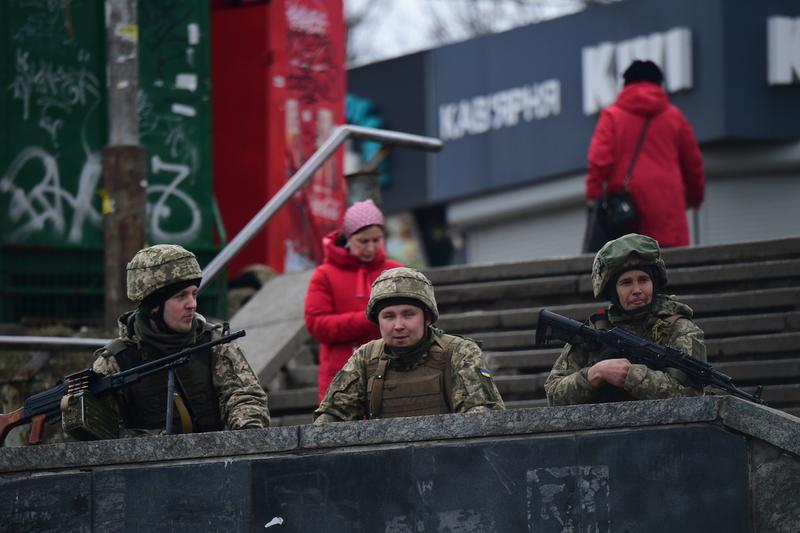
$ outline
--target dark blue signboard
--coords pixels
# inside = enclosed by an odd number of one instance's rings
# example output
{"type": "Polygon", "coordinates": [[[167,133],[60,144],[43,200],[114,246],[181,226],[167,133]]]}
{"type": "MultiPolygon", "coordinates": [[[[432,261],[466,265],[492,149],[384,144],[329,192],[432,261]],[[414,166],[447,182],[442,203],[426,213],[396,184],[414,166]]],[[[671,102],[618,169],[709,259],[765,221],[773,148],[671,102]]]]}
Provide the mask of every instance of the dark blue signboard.
{"type": "MultiPolygon", "coordinates": [[[[651,58],[662,66],[671,100],[688,115],[700,143],[781,141],[800,137],[800,2],[792,0],[746,1],[640,0],[590,8],[578,14],[432,50],[416,63],[424,78],[424,95],[409,90],[403,98],[384,99],[385,128],[402,129],[390,116],[408,114],[424,109],[425,133],[442,138],[446,145],[440,154],[427,156],[425,199],[419,199],[420,187],[416,187],[412,198],[398,201],[387,190],[387,205],[411,207],[451,201],[582,171],[586,164],[586,153],[599,110],[613,102],[622,72],[633,58],[651,58]],[[776,82],[767,71],[782,70],[783,81],[776,82]],[[783,17],[782,27],[771,28],[775,17],[783,17]],[[769,44],[785,47],[776,55],[769,44]],[[783,64],[775,66],[777,56],[783,64]]],[[[403,58],[351,71],[351,87],[364,97],[382,100],[382,94],[396,92],[375,69],[385,73],[403,58]]],[[[395,175],[396,181],[420,177],[395,175]]]]}

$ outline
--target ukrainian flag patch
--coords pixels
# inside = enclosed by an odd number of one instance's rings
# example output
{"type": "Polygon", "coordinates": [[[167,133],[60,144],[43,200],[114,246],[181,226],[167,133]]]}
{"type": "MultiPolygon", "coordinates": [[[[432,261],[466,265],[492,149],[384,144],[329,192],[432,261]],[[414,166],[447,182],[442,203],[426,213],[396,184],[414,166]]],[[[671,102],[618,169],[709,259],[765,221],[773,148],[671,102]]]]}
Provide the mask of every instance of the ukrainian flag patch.
{"type": "Polygon", "coordinates": [[[486,378],[491,378],[492,376],[492,374],[490,370],[485,368],[479,368],[479,371],[482,376],[486,378]]]}

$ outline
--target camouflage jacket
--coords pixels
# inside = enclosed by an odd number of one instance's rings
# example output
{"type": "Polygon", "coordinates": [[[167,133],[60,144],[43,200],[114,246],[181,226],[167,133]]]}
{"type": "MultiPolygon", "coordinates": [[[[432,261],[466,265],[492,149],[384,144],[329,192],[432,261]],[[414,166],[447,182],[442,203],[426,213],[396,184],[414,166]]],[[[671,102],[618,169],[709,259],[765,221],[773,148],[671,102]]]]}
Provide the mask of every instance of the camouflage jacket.
{"type": "MultiPolygon", "coordinates": [[[[588,371],[600,352],[587,350],[585,345],[567,343],[553,367],[545,383],[548,405],[562,405],[629,400],[658,399],[673,397],[702,395],[703,391],[690,385],[686,376],[680,371],[670,368],[663,371],[653,370],[642,364],[632,364],[628,373],[623,390],[607,385],[595,389],[588,381],[588,371]]],[[[672,296],[656,295],[650,312],[645,317],[635,320],[618,313],[613,306],[608,309],[608,319],[612,326],[621,327],[643,338],[684,352],[702,361],[706,361],[706,351],[703,331],[691,321],[692,311],[688,306],[679,302],[672,296]],[[671,319],[677,315],[677,320],[671,319]]]]}
{"type": "MultiPolygon", "coordinates": [[[[214,358],[212,376],[212,384],[217,394],[221,417],[226,429],[239,429],[247,427],[268,427],[270,418],[267,403],[267,396],[249,365],[242,350],[235,342],[222,345],[218,345],[213,348],[214,358]]],[[[96,352],[97,357],[92,367],[95,372],[105,375],[118,372],[120,368],[114,356],[104,347],[96,352]]],[[[129,335],[127,324],[128,313],[119,318],[120,340],[133,346],[140,346],[140,340],[135,334],[129,335]]],[[[196,313],[199,333],[207,327],[205,318],[196,313]]],[[[212,329],[212,339],[221,336],[222,325],[209,325],[212,329]]],[[[143,349],[140,353],[145,363],[157,357],[143,349]]]]}
{"type": "MultiPolygon", "coordinates": [[[[365,344],[358,348],[334,378],[322,402],[314,414],[314,423],[361,420],[369,417],[368,378],[368,365],[371,357],[378,358],[384,347],[384,341],[380,339],[365,344]]],[[[472,340],[465,339],[461,342],[452,342],[448,344],[445,354],[451,358],[452,396],[450,404],[456,413],[471,412],[484,412],[492,410],[504,410],[505,406],[488,370],[481,350],[472,340]]],[[[442,347],[444,335],[435,333],[432,341],[442,347]]]]}

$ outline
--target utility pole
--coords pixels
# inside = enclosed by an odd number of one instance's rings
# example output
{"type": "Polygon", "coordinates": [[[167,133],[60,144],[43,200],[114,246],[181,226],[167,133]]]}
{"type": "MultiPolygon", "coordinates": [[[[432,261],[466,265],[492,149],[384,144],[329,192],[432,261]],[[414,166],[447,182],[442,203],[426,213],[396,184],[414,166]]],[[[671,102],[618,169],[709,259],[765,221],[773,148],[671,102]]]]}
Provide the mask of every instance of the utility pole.
{"type": "Polygon", "coordinates": [[[147,165],[145,148],[139,144],[139,124],[137,104],[138,83],[138,50],[139,32],[136,0],[105,0],[107,85],[109,128],[108,144],[103,151],[102,171],[104,192],[103,203],[105,274],[105,328],[115,333],[117,316],[133,307],[126,294],[126,264],[146,241],[146,195],[147,165]]]}

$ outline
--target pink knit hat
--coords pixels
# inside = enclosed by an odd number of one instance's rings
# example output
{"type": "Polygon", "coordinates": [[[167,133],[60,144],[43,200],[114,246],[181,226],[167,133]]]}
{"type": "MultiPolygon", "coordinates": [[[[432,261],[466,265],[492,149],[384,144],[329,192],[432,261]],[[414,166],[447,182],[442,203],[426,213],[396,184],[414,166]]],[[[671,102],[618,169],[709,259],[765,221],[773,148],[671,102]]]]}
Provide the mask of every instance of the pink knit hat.
{"type": "Polygon", "coordinates": [[[346,239],[359,230],[368,226],[375,225],[384,226],[384,218],[381,212],[371,199],[369,199],[355,203],[346,210],[342,228],[342,234],[346,239]]]}

